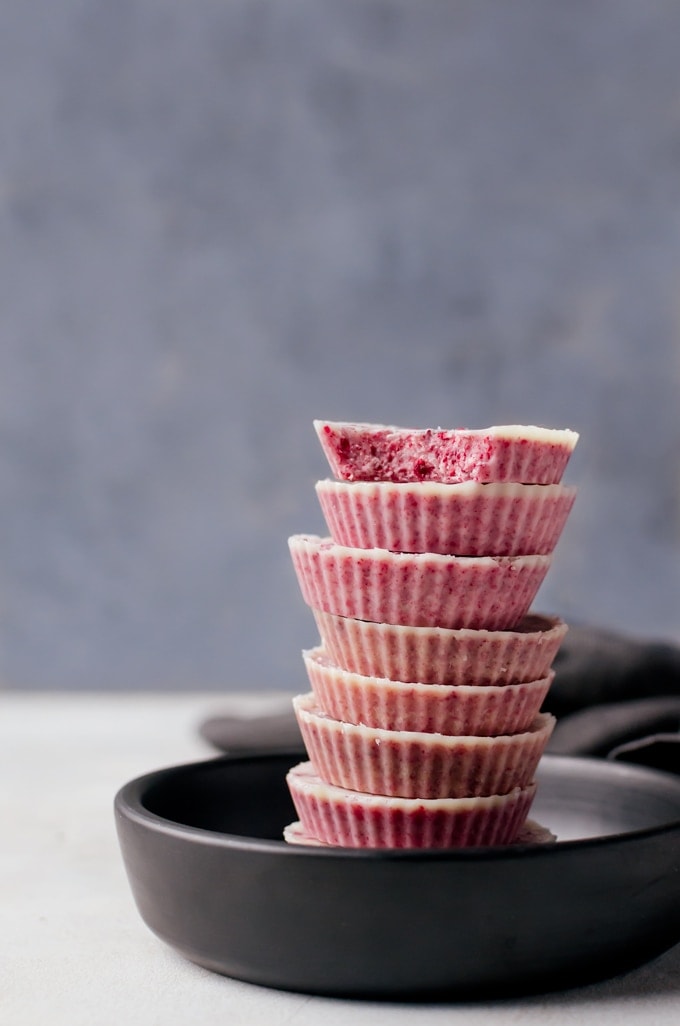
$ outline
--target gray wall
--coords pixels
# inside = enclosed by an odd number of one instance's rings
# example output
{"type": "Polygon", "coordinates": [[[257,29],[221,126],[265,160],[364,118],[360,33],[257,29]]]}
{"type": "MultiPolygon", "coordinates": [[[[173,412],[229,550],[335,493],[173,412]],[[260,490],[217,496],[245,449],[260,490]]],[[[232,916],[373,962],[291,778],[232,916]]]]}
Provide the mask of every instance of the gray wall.
{"type": "Polygon", "coordinates": [[[312,619],[299,596],[285,544],[288,533],[323,529],[312,485],[328,472],[310,423],[314,416],[415,425],[478,426],[513,421],[575,427],[582,437],[567,476],[581,493],[536,607],[641,634],[680,638],[677,589],[680,582],[680,293],[680,3],[668,0],[195,0],[7,0],[0,8],[0,320],[0,679],[9,688],[303,688],[299,649],[315,641],[312,619]]]}

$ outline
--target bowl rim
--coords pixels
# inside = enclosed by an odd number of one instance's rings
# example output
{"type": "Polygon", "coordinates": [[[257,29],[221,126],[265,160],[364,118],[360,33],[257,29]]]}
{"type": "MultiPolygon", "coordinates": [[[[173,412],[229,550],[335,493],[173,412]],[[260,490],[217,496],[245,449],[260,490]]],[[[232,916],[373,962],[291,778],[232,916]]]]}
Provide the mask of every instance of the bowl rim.
{"type": "MultiPolygon", "coordinates": [[[[120,788],[113,799],[115,816],[159,835],[222,849],[280,856],[287,858],[338,859],[411,862],[434,861],[499,861],[520,858],[550,858],[563,851],[587,851],[680,833],[680,818],[654,826],[592,837],[560,840],[544,845],[521,844],[495,847],[445,848],[439,849],[357,848],[293,844],[280,840],[253,837],[188,825],[162,816],[146,808],[142,798],[149,788],[162,781],[195,771],[221,767],[225,764],[287,758],[305,758],[305,753],[299,746],[249,754],[241,753],[185,762],[157,769],[131,779],[120,788]]],[[[557,769],[570,767],[607,777],[647,781],[676,793],[680,805],[680,778],[671,773],[636,765],[584,756],[554,755],[547,752],[540,761],[557,769]]]]}

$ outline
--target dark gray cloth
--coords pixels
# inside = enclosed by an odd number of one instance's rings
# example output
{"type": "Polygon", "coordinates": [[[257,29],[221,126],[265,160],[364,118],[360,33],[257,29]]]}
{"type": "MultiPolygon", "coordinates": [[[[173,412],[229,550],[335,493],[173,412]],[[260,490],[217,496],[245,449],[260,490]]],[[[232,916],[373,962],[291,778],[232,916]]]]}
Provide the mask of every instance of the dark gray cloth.
{"type": "Polygon", "coordinates": [[[558,723],[548,748],[552,753],[597,756],[633,762],[680,774],[680,647],[658,641],[647,641],[586,625],[572,626],[555,661],[556,676],[545,704],[546,708],[558,717],[558,723]]]}
{"type": "Polygon", "coordinates": [[[636,639],[624,634],[585,625],[570,625],[569,631],[557,655],[554,665],[556,676],[549,695],[550,709],[558,718],[589,706],[656,697],[671,696],[680,697],[680,647],[668,643],[636,639]]]}
{"type": "Polygon", "coordinates": [[[232,754],[262,754],[280,752],[304,751],[304,745],[291,705],[290,709],[277,714],[268,714],[255,717],[215,716],[205,721],[200,727],[201,736],[220,751],[232,754]]]}

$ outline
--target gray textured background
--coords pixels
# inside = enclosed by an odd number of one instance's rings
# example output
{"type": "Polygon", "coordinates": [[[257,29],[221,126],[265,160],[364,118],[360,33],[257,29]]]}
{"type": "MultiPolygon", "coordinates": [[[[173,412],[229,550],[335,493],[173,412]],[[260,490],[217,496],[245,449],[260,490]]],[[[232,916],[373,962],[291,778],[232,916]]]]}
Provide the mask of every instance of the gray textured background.
{"type": "Polygon", "coordinates": [[[680,638],[678,587],[680,583],[680,4],[672,0],[179,0],[6,0],[0,7],[0,360],[0,679],[9,688],[297,688],[303,686],[299,649],[316,638],[312,621],[299,596],[285,545],[288,533],[323,529],[312,485],[327,470],[310,423],[314,416],[429,426],[476,426],[512,421],[575,427],[583,436],[566,476],[581,492],[536,607],[642,634],[680,638]]]}

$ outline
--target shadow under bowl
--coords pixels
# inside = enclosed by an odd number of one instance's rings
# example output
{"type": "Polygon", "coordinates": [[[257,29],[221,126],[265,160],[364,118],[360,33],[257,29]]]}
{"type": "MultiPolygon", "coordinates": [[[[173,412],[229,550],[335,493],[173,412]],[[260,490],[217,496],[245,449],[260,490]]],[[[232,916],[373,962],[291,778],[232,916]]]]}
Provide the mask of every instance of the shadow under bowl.
{"type": "Polygon", "coordinates": [[[286,772],[304,756],[298,751],[287,754],[227,757],[157,771],[127,783],[115,798],[116,825],[129,881],[141,917],[153,932],[191,961],[216,972],[261,985],[325,995],[400,999],[489,998],[560,989],[616,975],[650,960],[680,940],[680,779],[654,771],[589,759],[544,755],[537,776],[539,787],[531,815],[558,835],[557,844],[486,849],[415,851],[306,847],[284,843],[281,832],[296,816],[285,781],[286,772]]]}

